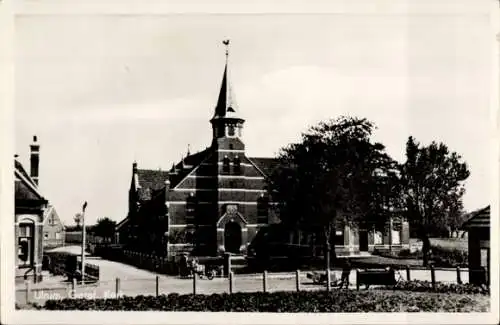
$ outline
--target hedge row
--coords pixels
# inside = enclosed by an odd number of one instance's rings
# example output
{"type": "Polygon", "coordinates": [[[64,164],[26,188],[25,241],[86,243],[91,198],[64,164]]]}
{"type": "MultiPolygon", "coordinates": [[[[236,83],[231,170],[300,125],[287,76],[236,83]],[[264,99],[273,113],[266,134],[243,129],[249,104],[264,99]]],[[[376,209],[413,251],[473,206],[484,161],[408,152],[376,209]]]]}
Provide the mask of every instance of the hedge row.
{"type": "Polygon", "coordinates": [[[489,297],[478,295],[437,294],[382,291],[369,291],[301,292],[247,293],[200,295],[181,295],[177,294],[163,295],[158,297],[150,296],[123,297],[118,299],[97,299],[93,300],[79,299],[48,300],[43,308],[49,310],[116,310],[139,311],[149,310],[162,311],[197,311],[226,312],[384,312],[483,312],[489,309],[489,297]]]}
{"type": "Polygon", "coordinates": [[[443,293],[466,294],[480,294],[489,295],[490,293],[488,288],[474,285],[469,283],[465,284],[449,283],[436,282],[435,288],[432,287],[432,282],[429,281],[413,280],[411,281],[403,281],[399,282],[394,286],[394,290],[400,290],[416,292],[432,292],[443,293]]]}

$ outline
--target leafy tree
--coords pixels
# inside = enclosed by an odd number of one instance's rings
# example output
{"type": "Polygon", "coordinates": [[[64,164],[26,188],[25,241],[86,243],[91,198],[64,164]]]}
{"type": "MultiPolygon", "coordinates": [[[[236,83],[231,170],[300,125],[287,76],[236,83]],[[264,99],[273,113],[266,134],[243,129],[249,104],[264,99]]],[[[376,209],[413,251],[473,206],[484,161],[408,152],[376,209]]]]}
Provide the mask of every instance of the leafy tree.
{"type": "Polygon", "coordinates": [[[99,218],[96,224],[92,227],[91,231],[97,236],[99,236],[105,239],[105,240],[110,239],[112,240],[115,234],[116,222],[106,217],[104,218],[99,218]]]}
{"type": "Polygon", "coordinates": [[[330,268],[330,256],[336,259],[335,250],[331,250],[331,241],[337,222],[352,223],[367,220],[383,225],[387,214],[383,213],[393,200],[391,189],[397,179],[397,165],[385,152],[384,145],[370,141],[374,126],[369,120],[349,117],[342,117],[338,119],[320,123],[303,134],[301,142],[289,145],[282,149],[278,157],[279,165],[268,181],[274,202],[278,203],[279,214],[283,224],[290,228],[312,226],[321,231],[319,235],[323,238],[326,267],[330,268]]]}
{"type": "Polygon", "coordinates": [[[75,214],[74,219],[76,225],[76,229],[78,230],[80,229],[80,225],[82,221],[83,217],[82,213],[78,212],[80,213],[75,214]]]}
{"type": "Polygon", "coordinates": [[[466,164],[456,152],[450,152],[446,144],[433,142],[427,146],[421,146],[413,137],[409,137],[406,146],[406,162],[401,166],[403,197],[403,202],[408,219],[411,225],[417,229],[417,235],[423,244],[423,262],[424,266],[428,265],[430,245],[429,237],[432,232],[449,224],[451,220],[456,220],[462,210],[462,197],[465,191],[463,182],[469,177],[470,173],[466,164]]]}

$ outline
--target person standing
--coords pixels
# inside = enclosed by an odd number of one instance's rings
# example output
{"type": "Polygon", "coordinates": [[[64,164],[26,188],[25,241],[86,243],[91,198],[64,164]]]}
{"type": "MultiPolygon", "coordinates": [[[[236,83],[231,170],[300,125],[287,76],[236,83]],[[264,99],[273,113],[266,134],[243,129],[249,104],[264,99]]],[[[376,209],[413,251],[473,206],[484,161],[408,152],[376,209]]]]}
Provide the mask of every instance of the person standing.
{"type": "Polygon", "coordinates": [[[341,279],[339,289],[342,289],[345,283],[345,288],[348,289],[349,285],[349,278],[351,271],[351,265],[348,259],[347,259],[343,266],[341,279]]]}

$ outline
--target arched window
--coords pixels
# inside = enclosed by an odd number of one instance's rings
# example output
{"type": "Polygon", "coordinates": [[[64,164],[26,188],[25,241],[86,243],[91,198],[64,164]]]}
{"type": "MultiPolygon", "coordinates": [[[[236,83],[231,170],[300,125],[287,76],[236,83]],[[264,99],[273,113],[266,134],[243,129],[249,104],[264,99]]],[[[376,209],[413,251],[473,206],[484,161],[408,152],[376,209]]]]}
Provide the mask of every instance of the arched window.
{"type": "Polygon", "coordinates": [[[228,157],[226,155],[223,159],[223,168],[222,172],[226,174],[229,174],[229,164],[230,162],[228,157]]]}
{"type": "Polygon", "coordinates": [[[235,136],[235,126],[233,125],[229,125],[228,128],[228,136],[235,136]]]}
{"type": "Polygon", "coordinates": [[[193,224],[195,220],[196,213],[197,201],[192,192],[188,198],[187,197],[186,204],[186,223],[191,224],[193,224]]]}
{"type": "Polygon", "coordinates": [[[268,199],[262,195],[262,196],[258,198],[257,203],[257,223],[261,223],[265,224],[268,223],[269,205],[268,199]]]}
{"type": "Polygon", "coordinates": [[[34,258],[33,254],[34,248],[34,231],[35,227],[33,221],[28,223],[20,223],[18,233],[18,265],[21,267],[26,266],[30,266],[34,264],[34,258]]]}
{"type": "Polygon", "coordinates": [[[239,175],[241,174],[241,162],[239,157],[237,156],[236,156],[233,161],[233,166],[234,174],[239,175]]]}

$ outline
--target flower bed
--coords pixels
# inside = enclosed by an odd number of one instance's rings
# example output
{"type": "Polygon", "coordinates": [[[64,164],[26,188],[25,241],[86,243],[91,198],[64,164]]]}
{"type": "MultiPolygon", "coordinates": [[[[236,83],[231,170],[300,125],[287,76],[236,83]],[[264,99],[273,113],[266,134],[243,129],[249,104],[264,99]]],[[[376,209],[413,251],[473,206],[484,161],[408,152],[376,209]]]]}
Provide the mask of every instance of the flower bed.
{"type": "Polygon", "coordinates": [[[398,282],[394,288],[396,290],[402,290],[416,292],[434,292],[443,293],[466,294],[484,294],[488,295],[489,291],[482,287],[476,286],[472,284],[467,284],[445,283],[437,282],[435,288],[432,287],[432,283],[428,281],[413,280],[411,281],[406,281],[398,282]]]}
{"type": "Polygon", "coordinates": [[[413,312],[484,312],[489,310],[489,298],[482,295],[435,294],[394,291],[337,291],[329,293],[323,292],[285,292],[263,293],[246,293],[199,295],[181,295],[177,294],[163,295],[157,297],[149,296],[124,297],[117,299],[97,299],[93,300],[79,299],[48,300],[43,308],[49,310],[121,310],[136,311],[147,310],[170,311],[255,312],[413,312]]]}

